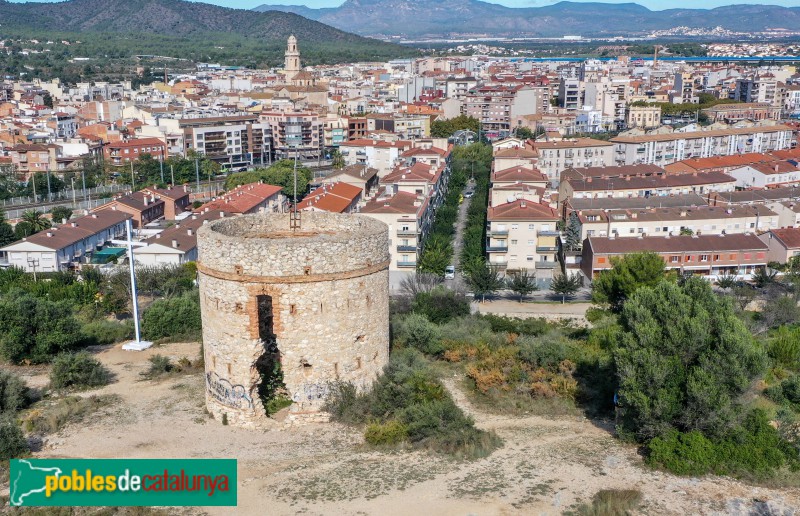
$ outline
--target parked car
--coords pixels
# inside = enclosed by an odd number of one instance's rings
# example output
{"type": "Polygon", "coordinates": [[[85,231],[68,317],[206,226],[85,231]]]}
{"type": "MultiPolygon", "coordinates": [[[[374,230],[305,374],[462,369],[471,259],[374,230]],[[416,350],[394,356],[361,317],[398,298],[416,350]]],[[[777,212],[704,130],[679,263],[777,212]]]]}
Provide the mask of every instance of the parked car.
{"type": "Polygon", "coordinates": [[[444,278],[445,280],[452,279],[450,280],[455,279],[455,267],[452,265],[450,265],[445,268],[444,278]]]}
{"type": "Polygon", "coordinates": [[[469,198],[473,197],[474,193],[473,191],[468,191],[462,196],[465,198],[469,198]]]}

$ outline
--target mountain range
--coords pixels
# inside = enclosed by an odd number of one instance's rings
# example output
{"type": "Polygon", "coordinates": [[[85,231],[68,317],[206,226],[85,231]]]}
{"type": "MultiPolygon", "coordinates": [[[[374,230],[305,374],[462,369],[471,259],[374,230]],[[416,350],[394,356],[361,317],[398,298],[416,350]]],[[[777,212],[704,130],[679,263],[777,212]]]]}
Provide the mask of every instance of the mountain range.
{"type": "MultiPolygon", "coordinates": [[[[102,33],[107,40],[117,35],[125,35],[127,48],[137,50],[161,38],[196,42],[200,46],[234,49],[238,46],[268,48],[281,53],[290,34],[295,34],[301,43],[301,50],[315,49],[334,60],[337,53],[342,61],[351,55],[389,57],[408,52],[407,48],[362,37],[292,13],[273,11],[256,13],[251,10],[226,8],[205,3],[179,0],[71,0],[54,3],[31,2],[17,3],[0,0],[0,38],[34,34],[40,37],[56,34],[77,34],[88,40],[102,33]],[[140,41],[130,35],[142,35],[147,41],[140,41]]],[[[168,54],[171,49],[165,48],[163,53],[168,54]]]]}
{"type": "Polygon", "coordinates": [[[314,9],[299,5],[262,5],[253,9],[260,12],[274,11],[291,12],[345,30],[365,35],[410,36],[445,36],[455,34],[483,34],[493,36],[526,36],[557,37],[566,35],[601,36],[627,35],[682,26],[697,28],[718,26],[735,31],[761,31],[771,28],[797,29],[800,25],[800,7],[785,7],[765,5],[733,5],[711,9],[669,9],[655,12],[635,3],[613,4],[594,2],[581,3],[564,1],[540,7],[511,8],[478,0],[346,0],[340,7],[314,9]]]}

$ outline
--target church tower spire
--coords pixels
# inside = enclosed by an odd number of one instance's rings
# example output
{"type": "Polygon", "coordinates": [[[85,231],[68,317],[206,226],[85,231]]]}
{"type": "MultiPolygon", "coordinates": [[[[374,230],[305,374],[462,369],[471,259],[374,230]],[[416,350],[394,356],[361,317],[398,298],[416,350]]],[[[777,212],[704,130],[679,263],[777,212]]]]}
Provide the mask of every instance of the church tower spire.
{"type": "Polygon", "coordinates": [[[297,40],[294,35],[290,35],[287,41],[287,49],[285,53],[285,61],[284,70],[287,77],[291,78],[300,71],[300,54],[297,45],[297,40]]]}

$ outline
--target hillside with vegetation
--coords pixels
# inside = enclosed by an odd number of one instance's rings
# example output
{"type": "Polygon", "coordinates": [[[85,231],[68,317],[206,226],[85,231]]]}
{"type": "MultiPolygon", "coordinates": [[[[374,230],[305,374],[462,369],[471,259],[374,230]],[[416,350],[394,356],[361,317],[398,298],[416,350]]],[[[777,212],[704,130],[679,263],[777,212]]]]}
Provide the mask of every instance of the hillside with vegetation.
{"type": "Polygon", "coordinates": [[[113,59],[129,59],[138,55],[155,55],[177,58],[195,62],[218,62],[247,66],[270,66],[282,63],[287,37],[293,33],[299,40],[304,62],[309,64],[343,62],[359,60],[379,60],[409,55],[411,49],[354,35],[291,13],[273,12],[260,13],[180,0],[73,0],[57,3],[13,3],[0,0],[0,39],[5,41],[6,53],[0,53],[0,65],[6,68],[6,73],[18,73],[19,63],[38,65],[44,69],[62,66],[75,58],[91,58],[87,65],[99,65],[113,59]],[[21,55],[22,50],[34,50],[21,55]]]}

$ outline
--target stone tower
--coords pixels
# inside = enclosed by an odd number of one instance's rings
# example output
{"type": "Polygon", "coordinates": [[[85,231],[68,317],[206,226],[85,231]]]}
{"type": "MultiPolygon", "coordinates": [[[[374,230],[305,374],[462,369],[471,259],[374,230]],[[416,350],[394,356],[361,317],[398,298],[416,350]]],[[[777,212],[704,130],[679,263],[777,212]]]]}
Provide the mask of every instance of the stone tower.
{"type": "Polygon", "coordinates": [[[198,232],[198,267],[203,328],[207,408],[219,421],[225,416],[230,425],[256,427],[268,422],[261,396],[275,370],[282,371],[285,390],[293,403],[288,410],[289,419],[318,419],[331,382],[338,380],[354,383],[359,389],[367,388],[388,361],[389,341],[389,306],[388,287],[389,243],[386,225],[369,217],[321,212],[305,212],[302,216],[302,229],[290,230],[289,214],[261,214],[225,218],[205,225],[198,232]]]}
{"type": "Polygon", "coordinates": [[[287,41],[287,49],[285,53],[285,62],[284,71],[288,79],[292,79],[301,69],[300,62],[300,54],[297,45],[297,40],[294,35],[290,35],[287,41]]]}

